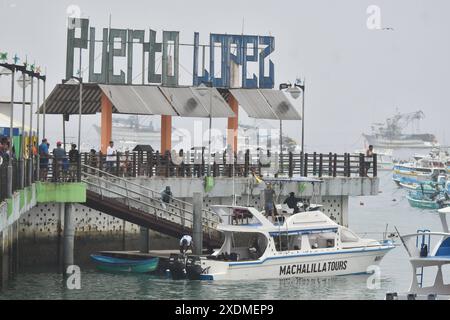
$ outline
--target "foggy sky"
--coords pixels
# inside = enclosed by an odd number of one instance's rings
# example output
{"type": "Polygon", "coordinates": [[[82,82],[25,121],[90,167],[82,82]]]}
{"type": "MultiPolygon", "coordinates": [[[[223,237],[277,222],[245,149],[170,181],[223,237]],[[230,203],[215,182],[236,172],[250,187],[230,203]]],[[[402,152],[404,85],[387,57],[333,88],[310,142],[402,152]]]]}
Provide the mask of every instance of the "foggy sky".
{"type": "MultiPolygon", "coordinates": [[[[382,122],[397,110],[403,112],[424,111],[426,117],[421,123],[420,131],[435,133],[441,144],[450,144],[450,131],[446,128],[450,118],[449,98],[450,54],[450,1],[405,0],[367,1],[363,0],[267,1],[217,1],[213,0],[191,1],[182,0],[162,1],[134,0],[124,1],[32,0],[0,0],[0,51],[7,51],[11,57],[15,53],[48,69],[48,94],[65,76],[67,6],[74,4],[81,8],[83,17],[88,17],[97,30],[108,26],[110,13],[114,28],[155,29],[160,37],[163,29],[180,31],[181,42],[192,43],[194,31],[200,32],[201,41],[206,42],[209,33],[238,33],[266,35],[275,36],[275,51],[271,57],[275,64],[276,88],[280,82],[293,81],[298,77],[305,77],[307,82],[306,101],[306,131],[305,138],[308,151],[352,151],[363,147],[362,132],[369,133],[371,122],[382,122]],[[365,11],[369,5],[378,5],[381,9],[381,27],[393,27],[395,31],[369,30],[366,25],[368,15],[365,11]]],[[[46,136],[56,136],[61,139],[61,117],[53,117],[46,136]]],[[[300,141],[300,123],[285,121],[284,126],[289,135],[300,141]]],[[[99,116],[89,116],[83,123],[86,134],[92,134],[91,123],[98,123],[99,116]]],[[[0,79],[0,97],[9,97],[9,83],[7,79],[0,79]]],[[[77,121],[74,117],[69,124],[67,136],[76,136],[77,121]]],[[[190,127],[192,120],[175,119],[173,125],[179,127],[190,127]]],[[[225,128],[226,120],[213,120],[216,126],[225,128]]],[[[275,129],[278,123],[268,121],[275,129]]],[[[157,127],[160,121],[155,117],[157,127]]]]}

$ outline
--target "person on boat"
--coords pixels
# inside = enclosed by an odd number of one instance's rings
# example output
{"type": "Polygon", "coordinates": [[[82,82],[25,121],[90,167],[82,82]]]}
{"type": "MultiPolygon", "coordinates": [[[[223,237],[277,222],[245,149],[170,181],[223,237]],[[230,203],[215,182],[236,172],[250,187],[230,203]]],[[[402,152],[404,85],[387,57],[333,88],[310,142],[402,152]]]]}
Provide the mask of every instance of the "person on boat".
{"type": "Polygon", "coordinates": [[[270,216],[272,216],[273,218],[274,212],[274,200],[275,192],[272,187],[271,183],[268,183],[266,188],[264,191],[265,211],[267,217],[270,216]]]}
{"type": "Polygon", "coordinates": [[[289,208],[294,210],[293,213],[299,213],[300,211],[300,210],[297,205],[299,201],[300,203],[300,198],[296,198],[294,192],[291,192],[284,202],[284,204],[287,204],[289,208]]]}
{"type": "Polygon", "coordinates": [[[189,248],[190,249],[193,250],[193,241],[191,236],[189,235],[184,235],[180,240],[180,252],[181,254],[185,254],[189,248]]]}

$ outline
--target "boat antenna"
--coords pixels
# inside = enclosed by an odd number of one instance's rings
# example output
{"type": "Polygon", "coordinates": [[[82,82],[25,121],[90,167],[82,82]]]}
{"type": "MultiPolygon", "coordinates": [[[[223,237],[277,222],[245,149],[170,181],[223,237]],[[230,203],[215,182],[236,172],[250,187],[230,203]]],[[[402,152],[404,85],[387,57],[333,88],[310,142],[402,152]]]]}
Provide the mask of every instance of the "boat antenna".
{"type": "Polygon", "coordinates": [[[405,249],[408,253],[409,256],[412,256],[409,250],[400,234],[396,226],[394,226],[395,229],[402,243],[405,248],[405,249]]]}

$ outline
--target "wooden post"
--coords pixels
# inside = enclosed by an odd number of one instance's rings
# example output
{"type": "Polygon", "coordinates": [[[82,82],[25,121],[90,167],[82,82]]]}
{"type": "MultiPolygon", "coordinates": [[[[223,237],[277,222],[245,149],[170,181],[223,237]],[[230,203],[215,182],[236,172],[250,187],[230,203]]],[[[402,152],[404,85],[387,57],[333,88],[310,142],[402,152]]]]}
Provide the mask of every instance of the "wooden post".
{"type": "Polygon", "coordinates": [[[377,154],[374,153],[373,156],[373,177],[377,177],[377,154]]]}
{"type": "Polygon", "coordinates": [[[153,175],[153,168],[154,164],[153,157],[154,159],[153,151],[150,151],[150,152],[148,156],[149,169],[149,173],[148,173],[151,178],[153,175]]]}
{"type": "Polygon", "coordinates": [[[133,177],[137,177],[136,166],[136,154],[137,153],[133,152],[133,177]]]}
{"type": "Polygon", "coordinates": [[[248,148],[245,153],[245,159],[244,172],[244,176],[247,177],[248,177],[249,173],[250,157],[250,152],[248,148]]]}
{"type": "Polygon", "coordinates": [[[365,173],[365,168],[366,170],[365,165],[364,155],[365,154],[361,153],[359,155],[359,175],[360,177],[364,177],[365,173]]]}
{"type": "Polygon", "coordinates": [[[304,154],[303,150],[300,154],[300,175],[302,176],[304,173],[304,154]]]}
{"type": "Polygon", "coordinates": [[[120,173],[120,159],[119,152],[116,152],[116,176],[119,177],[120,173]]]}
{"type": "Polygon", "coordinates": [[[323,171],[323,155],[324,154],[320,153],[319,158],[319,173],[318,171],[319,177],[322,177],[323,171]]]}
{"type": "Polygon", "coordinates": [[[315,151],[313,154],[313,176],[315,176],[317,172],[317,154],[315,151]]]}
{"type": "Polygon", "coordinates": [[[292,152],[289,152],[289,177],[293,177],[294,165],[293,159],[293,155],[292,152]]]}
{"type": "Polygon", "coordinates": [[[333,162],[333,177],[336,177],[337,175],[337,155],[335,152],[333,162]]]}
{"type": "Polygon", "coordinates": [[[304,156],[304,177],[307,177],[308,175],[308,153],[305,153],[304,156]]]}
{"type": "Polygon", "coordinates": [[[330,152],[328,156],[329,156],[328,172],[328,176],[331,177],[333,174],[332,166],[333,160],[332,161],[333,156],[331,152],[330,152]]]}

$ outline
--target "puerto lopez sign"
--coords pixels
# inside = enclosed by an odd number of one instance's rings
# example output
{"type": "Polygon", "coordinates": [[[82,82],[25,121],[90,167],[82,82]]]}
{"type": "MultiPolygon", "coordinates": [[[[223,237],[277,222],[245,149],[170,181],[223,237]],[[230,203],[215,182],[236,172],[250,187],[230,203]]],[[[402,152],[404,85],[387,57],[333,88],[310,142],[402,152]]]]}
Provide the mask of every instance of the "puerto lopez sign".
{"type": "MultiPolygon", "coordinates": [[[[180,31],[162,31],[162,42],[156,42],[157,32],[150,29],[148,34],[143,30],[104,28],[101,39],[96,39],[96,32],[94,27],[90,27],[89,19],[69,18],[69,23],[67,37],[67,51],[66,80],[74,76],[75,62],[75,57],[78,51],[88,50],[89,60],[89,82],[98,83],[121,84],[132,84],[133,78],[133,62],[134,50],[140,50],[142,62],[143,81],[151,84],[178,85],[179,77],[179,68],[180,38],[180,31]],[[115,58],[126,58],[126,70],[115,70],[115,58]],[[97,56],[101,56],[101,68],[97,73],[94,69],[95,61],[97,56]],[[157,71],[157,54],[161,54],[161,73],[157,71]],[[101,42],[101,53],[96,52],[96,45],[101,42]]],[[[210,34],[208,45],[200,45],[198,32],[194,32],[193,44],[185,45],[192,48],[193,65],[192,70],[192,86],[207,82],[216,87],[229,88],[231,83],[231,62],[241,66],[241,80],[243,88],[274,88],[274,65],[270,57],[275,48],[275,39],[271,36],[217,34],[210,34]],[[248,73],[249,62],[257,65],[258,75],[254,74],[249,78],[248,73]],[[205,47],[209,47],[209,67],[207,71],[204,61],[205,57],[205,47]],[[202,53],[202,71],[198,73],[200,53],[202,53]],[[215,61],[219,56],[221,61],[215,61]],[[218,65],[220,70],[214,70],[218,65]]]]}

